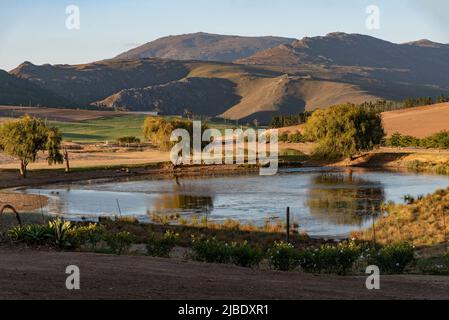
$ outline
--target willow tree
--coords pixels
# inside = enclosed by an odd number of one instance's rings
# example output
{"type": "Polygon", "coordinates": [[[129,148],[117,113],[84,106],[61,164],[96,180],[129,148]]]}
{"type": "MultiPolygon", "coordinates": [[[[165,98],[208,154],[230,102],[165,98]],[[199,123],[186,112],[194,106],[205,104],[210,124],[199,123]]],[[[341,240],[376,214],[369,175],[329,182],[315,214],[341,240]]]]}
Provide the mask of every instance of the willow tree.
{"type": "MultiPolygon", "coordinates": [[[[168,151],[177,143],[170,141],[172,132],[177,129],[185,129],[190,135],[191,139],[193,139],[193,121],[184,119],[174,118],[167,120],[161,117],[146,117],[144,124],[144,137],[160,150],[164,151],[168,151]]],[[[209,127],[205,124],[201,122],[201,134],[209,127]]],[[[193,145],[193,140],[191,142],[193,145]]]]}
{"type": "Polygon", "coordinates": [[[0,126],[0,146],[6,153],[20,161],[20,173],[25,179],[27,175],[27,166],[31,163],[35,162],[39,152],[45,152],[47,157],[48,164],[51,165],[58,163],[63,163],[63,156],[61,153],[61,147],[62,137],[58,129],[49,127],[41,120],[26,115],[18,120],[13,120],[5,122],[0,126]]]}
{"type": "Polygon", "coordinates": [[[333,159],[345,157],[353,157],[363,152],[371,151],[376,146],[382,143],[385,136],[381,115],[374,111],[352,104],[345,104],[315,111],[305,124],[304,133],[306,139],[317,143],[314,153],[317,157],[328,159],[333,159]]]}

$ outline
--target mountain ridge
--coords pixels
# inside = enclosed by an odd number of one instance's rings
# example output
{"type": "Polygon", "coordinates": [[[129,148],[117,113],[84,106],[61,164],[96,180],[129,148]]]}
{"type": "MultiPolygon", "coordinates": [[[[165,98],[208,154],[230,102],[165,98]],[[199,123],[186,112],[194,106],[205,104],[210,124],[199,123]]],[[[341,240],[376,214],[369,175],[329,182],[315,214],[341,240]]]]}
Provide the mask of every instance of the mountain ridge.
{"type": "MultiPolygon", "coordinates": [[[[135,59],[117,58],[78,65],[35,65],[26,61],[10,72],[11,76],[24,80],[46,91],[70,101],[72,107],[99,105],[108,109],[114,108],[144,111],[157,111],[163,114],[182,112],[184,108],[192,108],[194,113],[247,121],[257,120],[266,121],[275,115],[296,113],[341,103],[352,102],[357,103],[379,99],[400,100],[408,97],[449,95],[449,46],[424,39],[402,44],[397,44],[365,35],[334,32],[320,37],[308,37],[290,42],[291,38],[263,37],[280,44],[234,62],[218,61],[201,61],[197,58],[212,59],[233,51],[234,41],[228,49],[222,39],[236,40],[234,36],[222,36],[203,33],[193,34],[202,40],[198,43],[190,43],[194,49],[184,56],[185,60],[174,60],[158,57],[135,59]],[[216,40],[220,44],[207,55],[207,50],[216,40]],[[200,56],[190,56],[199,50],[200,56]],[[207,108],[207,101],[212,101],[211,106],[207,108]],[[205,42],[205,48],[197,45],[205,42]]],[[[167,37],[179,41],[180,36],[167,37]]],[[[242,39],[247,42],[248,37],[238,37],[242,39]]],[[[229,59],[230,55],[224,55],[225,59],[229,59]]]]}
{"type": "Polygon", "coordinates": [[[250,56],[257,52],[280,44],[293,42],[296,39],[270,36],[258,37],[223,35],[200,32],[195,33],[164,37],[157,39],[118,55],[113,59],[123,59],[160,58],[175,60],[189,60],[212,61],[231,62],[238,59],[250,56]]]}

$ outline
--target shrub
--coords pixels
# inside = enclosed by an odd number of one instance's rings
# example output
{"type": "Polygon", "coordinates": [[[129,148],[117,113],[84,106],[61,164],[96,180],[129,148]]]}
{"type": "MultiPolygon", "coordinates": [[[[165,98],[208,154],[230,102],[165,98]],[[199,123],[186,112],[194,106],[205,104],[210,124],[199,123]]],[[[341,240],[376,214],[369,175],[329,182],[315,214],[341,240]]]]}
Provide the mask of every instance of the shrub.
{"type": "Polygon", "coordinates": [[[179,242],[179,234],[175,234],[175,233],[171,231],[167,231],[162,237],[158,237],[153,234],[147,243],[147,254],[151,256],[160,257],[168,257],[173,249],[179,242]]]}
{"type": "Polygon", "coordinates": [[[315,249],[304,249],[299,252],[299,259],[301,268],[306,272],[313,273],[325,273],[342,275],[346,275],[352,268],[354,264],[360,256],[360,249],[354,242],[350,242],[346,243],[342,243],[336,246],[334,245],[325,245],[315,249]]]}
{"type": "Polygon", "coordinates": [[[105,232],[105,227],[101,225],[97,224],[89,224],[89,225],[76,228],[76,229],[72,230],[71,234],[73,245],[77,247],[84,245],[86,245],[92,250],[103,240],[105,232]]]}
{"type": "Polygon", "coordinates": [[[382,273],[396,274],[402,274],[407,266],[411,264],[415,260],[414,253],[414,247],[408,243],[398,243],[389,245],[382,248],[376,253],[372,254],[369,259],[370,264],[378,266],[382,273]]]}
{"type": "Polygon", "coordinates": [[[135,241],[135,237],[128,232],[124,231],[123,232],[115,233],[109,233],[105,235],[104,239],[111,250],[114,254],[121,255],[129,251],[129,249],[134,242],[135,241]]]}
{"type": "Polygon", "coordinates": [[[428,137],[421,140],[421,145],[422,147],[431,148],[435,148],[448,149],[449,147],[449,132],[447,131],[443,131],[428,137]]]}
{"type": "Polygon", "coordinates": [[[294,247],[293,245],[285,242],[275,242],[273,248],[269,250],[269,262],[272,267],[277,270],[286,271],[290,271],[295,270],[299,266],[300,262],[299,260],[300,258],[298,251],[294,247]]]}
{"type": "Polygon", "coordinates": [[[49,236],[49,240],[55,245],[59,247],[66,247],[71,246],[71,232],[73,229],[72,223],[68,221],[64,221],[58,218],[58,219],[49,222],[48,226],[49,236]]]}
{"type": "Polygon", "coordinates": [[[208,239],[201,237],[199,238],[193,238],[192,241],[193,258],[198,261],[212,263],[229,263],[231,260],[231,248],[227,243],[219,241],[216,238],[208,239]]]}
{"type": "Polygon", "coordinates": [[[396,133],[386,140],[386,145],[390,147],[416,147],[420,146],[420,139],[410,136],[404,136],[399,133],[396,133]]]}
{"type": "Polygon", "coordinates": [[[299,132],[289,135],[288,140],[291,143],[302,143],[306,142],[306,140],[304,136],[299,132]]]}
{"type": "Polygon", "coordinates": [[[118,142],[121,144],[137,144],[141,143],[141,140],[139,138],[132,136],[128,136],[126,137],[121,137],[117,139],[117,143],[118,142]]]}
{"type": "Polygon", "coordinates": [[[264,255],[262,251],[258,248],[253,247],[249,245],[247,241],[240,244],[238,243],[233,243],[231,246],[231,259],[234,264],[242,267],[251,268],[258,266],[262,260],[264,255]]]}
{"type": "Polygon", "coordinates": [[[438,133],[422,139],[410,136],[405,136],[398,133],[393,134],[390,138],[386,140],[386,145],[392,147],[413,147],[432,148],[449,149],[449,131],[443,131],[438,133]]]}
{"type": "Polygon", "coordinates": [[[7,236],[10,240],[18,242],[23,242],[30,245],[45,245],[50,237],[51,232],[47,226],[35,225],[28,225],[24,226],[17,226],[12,229],[8,231],[7,236]]]}
{"type": "Polygon", "coordinates": [[[280,134],[278,138],[279,142],[284,142],[284,143],[289,141],[289,137],[288,133],[283,133],[281,134],[280,134]]]}

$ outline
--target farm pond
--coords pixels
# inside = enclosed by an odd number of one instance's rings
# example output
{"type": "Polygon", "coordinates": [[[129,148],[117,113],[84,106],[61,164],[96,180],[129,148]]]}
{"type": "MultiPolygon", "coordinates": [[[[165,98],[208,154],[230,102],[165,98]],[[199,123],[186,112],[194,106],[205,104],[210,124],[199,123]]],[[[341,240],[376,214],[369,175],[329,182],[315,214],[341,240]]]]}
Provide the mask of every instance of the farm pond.
{"type": "Polygon", "coordinates": [[[47,214],[60,216],[74,220],[94,220],[100,217],[132,216],[143,222],[151,222],[154,215],[178,215],[187,219],[194,217],[199,219],[207,217],[208,221],[221,222],[230,219],[261,226],[267,221],[285,220],[286,207],[291,207],[291,220],[299,225],[301,231],[307,232],[310,236],[336,238],[347,237],[351,232],[369,228],[374,220],[382,215],[381,205],[390,201],[403,204],[405,195],[416,197],[429,194],[449,186],[449,177],[393,171],[374,171],[362,169],[302,168],[281,170],[276,176],[245,175],[179,178],[160,180],[149,177],[142,177],[123,180],[107,180],[70,184],[45,186],[41,188],[26,189],[19,192],[45,195],[49,197],[48,205],[43,209],[47,214]]]}

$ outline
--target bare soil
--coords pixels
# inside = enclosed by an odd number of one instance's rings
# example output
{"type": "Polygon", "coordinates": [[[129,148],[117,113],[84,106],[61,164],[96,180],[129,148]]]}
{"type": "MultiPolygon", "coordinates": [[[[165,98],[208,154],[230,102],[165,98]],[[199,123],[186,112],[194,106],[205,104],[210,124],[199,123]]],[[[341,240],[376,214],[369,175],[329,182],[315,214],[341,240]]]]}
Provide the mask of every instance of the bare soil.
{"type": "Polygon", "coordinates": [[[19,211],[31,212],[42,207],[45,207],[48,201],[48,198],[44,196],[33,195],[13,193],[0,192],[0,209],[5,205],[13,205],[14,208],[19,211]]]}
{"type": "Polygon", "coordinates": [[[449,299],[449,277],[413,276],[385,276],[381,278],[381,291],[368,291],[365,286],[366,277],[342,277],[322,275],[318,276],[294,272],[288,273],[272,271],[253,270],[224,265],[205,264],[176,259],[164,259],[136,256],[121,256],[43,251],[24,249],[0,248],[0,299],[158,299],[171,300],[192,299],[197,300],[218,299],[235,300],[233,299],[266,300],[335,299],[353,300],[360,299],[449,299]],[[68,291],[65,286],[66,275],[65,270],[68,265],[76,265],[80,267],[81,279],[81,291],[68,291]]]}

